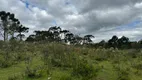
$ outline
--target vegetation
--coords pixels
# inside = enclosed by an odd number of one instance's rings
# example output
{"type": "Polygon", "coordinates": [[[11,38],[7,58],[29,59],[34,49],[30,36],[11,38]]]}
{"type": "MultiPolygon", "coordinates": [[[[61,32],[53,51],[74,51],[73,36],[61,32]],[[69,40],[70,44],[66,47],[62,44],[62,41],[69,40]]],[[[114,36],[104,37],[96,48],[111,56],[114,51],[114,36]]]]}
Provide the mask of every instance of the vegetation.
{"type": "Polygon", "coordinates": [[[56,43],[43,43],[45,44],[39,43],[29,43],[12,41],[8,43],[8,44],[2,41],[1,41],[0,45],[2,45],[0,48],[0,79],[3,80],[55,80],[141,80],[142,78],[142,67],[141,69],[142,63],[141,61],[142,57],[142,50],[128,49],[130,50],[120,50],[112,48],[108,49],[102,48],[90,48],[83,46],[77,46],[67,45],[56,43]]]}
{"type": "Polygon", "coordinates": [[[86,35],[83,37],[74,34],[67,30],[62,30],[62,28],[61,27],[53,26],[55,27],[50,27],[48,31],[34,31],[35,34],[32,34],[28,36],[24,42],[22,39],[23,37],[25,32],[28,32],[29,28],[23,26],[18,19],[15,18],[14,15],[9,12],[1,11],[0,13],[1,23],[0,22],[1,26],[0,25],[1,31],[1,35],[3,36],[4,40],[0,42],[0,79],[3,80],[142,80],[142,51],[141,49],[142,45],[142,41],[136,42],[131,42],[128,37],[123,36],[120,38],[116,37],[118,36],[113,36],[111,40],[105,41],[103,40],[99,43],[94,43],[91,39],[95,37],[92,35],[86,35]]]}

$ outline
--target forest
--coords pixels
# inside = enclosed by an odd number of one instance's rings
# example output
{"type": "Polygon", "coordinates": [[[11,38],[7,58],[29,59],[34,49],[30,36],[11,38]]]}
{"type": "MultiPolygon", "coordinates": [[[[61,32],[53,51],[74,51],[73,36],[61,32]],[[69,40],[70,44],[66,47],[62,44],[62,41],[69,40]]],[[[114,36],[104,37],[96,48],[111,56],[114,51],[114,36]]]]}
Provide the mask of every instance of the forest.
{"type": "Polygon", "coordinates": [[[97,37],[91,34],[81,36],[73,33],[71,31],[62,29],[60,26],[53,26],[51,27],[47,30],[37,30],[27,36],[24,34],[29,32],[30,28],[26,27],[17,19],[13,13],[4,11],[0,11],[0,34],[1,38],[0,45],[0,80],[142,80],[142,40],[138,41],[132,41],[127,37],[125,35],[120,38],[119,39],[116,35],[112,36],[112,38],[107,41],[103,40],[97,43],[94,43],[92,39],[97,37]]]}

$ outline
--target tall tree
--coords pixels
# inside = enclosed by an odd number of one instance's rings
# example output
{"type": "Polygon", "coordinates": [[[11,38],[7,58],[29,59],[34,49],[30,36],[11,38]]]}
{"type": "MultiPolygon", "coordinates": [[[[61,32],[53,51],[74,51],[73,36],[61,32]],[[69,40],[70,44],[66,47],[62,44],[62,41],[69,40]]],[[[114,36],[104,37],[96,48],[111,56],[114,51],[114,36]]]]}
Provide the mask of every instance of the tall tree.
{"type": "Polygon", "coordinates": [[[9,34],[11,35],[11,39],[12,39],[16,38],[14,37],[14,33],[18,32],[17,31],[18,26],[19,28],[20,23],[17,19],[17,21],[13,20],[16,22],[12,23],[12,24],[9,28],[9,34]]]}
{"type": "Polygon", "coordinates": [[[104,41],[106,40],[103,40],[99,42],[98,45],[104,47],[105,47],[106,42],[104,41]]]}
{"type": "Polygon", "coordinates": [[[115,49],[118,45],[118,38],[115,34],[108,42],[109,47],[114,47],[115,49]]]}
{"type": "Polygon", "coordinates": [[[26,27],[22,25],[19,26],[19,28],[18,26],[16,30],[19,34],[16,36],[20,38],[20,41],[22,41],[22,39],[25,35],[21,33],[27,33],[29,29],[29,28],[26,27]]]}
{"type": "Polygon", "coordinates": [[[67,43],[70,42],[68,43],[73,43],[74,35],[73,33],[67,33],[65,36],[65,42],[67,43]]]}
{"type": "Polygon", "coordinates": [[[68,32],[69,34],[69,30],[64,30],[60,31],[62,41],[65,42],[65,37],[68,32]]]}
{"type": "Polygon", "coordinates": [[[124,36],[123,36],[119,39],[120,43],[125,44],[127,44],[129,42],[129,38],[128,38],[124,36]]]}
{"type": "Polygon", "coordinates": [[[50,27],[48,31],[53,34],[54,41],[60,41],[61,38],[60,37],[61,28],[56,26],[52,27],[50,27]]]}
{"type": "Polygon", "coordinates": [[[83,38],[78,35],[75,35],[74,38],[74,43],[77,44],[83,44],[83,38]]]}
{"type": "Polygon", "coordinates": [[[15,15],[10,13],[11,12],[0,11],[0,16],[1,20],[0,25],[1,23],[0,27],[3,32],[4,41],[7,41],[8,39],[8,35],[11,30],[12,32],[12,28],[13,30],[16,26],[13,25],[15,24],[19,24],[18,18],[17,20],[15,17],[15,15]]]}
{"type": "Polygon", "coordinates": [[[128,47],[126,48],[130,47],[129,44],[129,38],[128,38],[124,36],[123,36],[119,39],[118,40],[118,47],[124,48],[125,46],[125,48],[128,47]]]}
{"type": "Polygon", "coordinates": [[[94,42],[90,39],[95,37],[92,35],[85,35],[84,38],[84,43],[87,44],[92,42],[94,42]]]}
{"type": "Polygon", "coordinates": [[[36,35],[36,40],[38,41],[47,40],[45,41],[50,41],[51,42],[54,38],[53,39],[53,34],[51,32],[47,31],[33,31],[36,33],[35,37],[36,35]]]}
{"type": "Polygon", "coordinates": [[[29,37],[26,37],[28,38],[24,41],[32,42],[35,41],[36,35],[29,35],[29,37]]]}

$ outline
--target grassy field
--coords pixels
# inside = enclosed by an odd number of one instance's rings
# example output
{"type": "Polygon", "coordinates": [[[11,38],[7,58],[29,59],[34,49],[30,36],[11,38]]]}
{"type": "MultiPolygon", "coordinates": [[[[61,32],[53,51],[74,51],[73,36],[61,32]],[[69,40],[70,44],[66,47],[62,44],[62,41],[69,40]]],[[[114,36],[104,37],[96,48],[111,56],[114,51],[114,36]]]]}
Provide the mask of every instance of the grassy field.
{"type": "Polygon", "coordinates": [[[34,43],[22,43],[12,42],[8,43],[0,42],[0,80],[142,80],[142,50],[128,49],[130,50],[120,50],[111,48],[109,49],[97,48],[93,48],[82,46],[69,46],[61,44],[55,43],[46,43],[42,44],[34,43]]]}

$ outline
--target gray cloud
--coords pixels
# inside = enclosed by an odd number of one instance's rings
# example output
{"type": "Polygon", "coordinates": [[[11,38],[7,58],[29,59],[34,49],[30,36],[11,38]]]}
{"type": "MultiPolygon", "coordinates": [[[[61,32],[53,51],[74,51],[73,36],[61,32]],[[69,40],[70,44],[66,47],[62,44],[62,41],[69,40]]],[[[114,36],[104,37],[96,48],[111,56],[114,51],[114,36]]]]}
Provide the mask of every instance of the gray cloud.
{"type": "Polygon", "coordinates": [[[132,4],[132,6],[137,3],[141,2],[141,0],[72,0],[74,4],[75,4],[79,11],[84,13],[89,12],[95,9],[101,10],[100,9],[115,8],[120,8],[125,6],[129,6],[127,5],[131,6],[132,4]]]}

